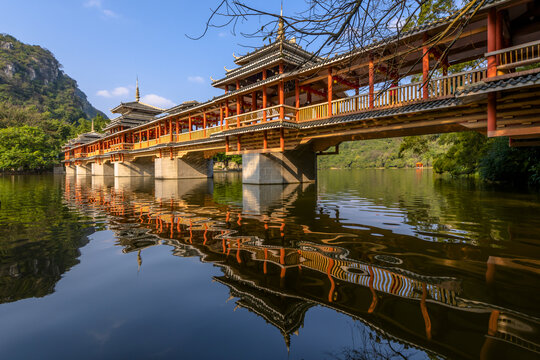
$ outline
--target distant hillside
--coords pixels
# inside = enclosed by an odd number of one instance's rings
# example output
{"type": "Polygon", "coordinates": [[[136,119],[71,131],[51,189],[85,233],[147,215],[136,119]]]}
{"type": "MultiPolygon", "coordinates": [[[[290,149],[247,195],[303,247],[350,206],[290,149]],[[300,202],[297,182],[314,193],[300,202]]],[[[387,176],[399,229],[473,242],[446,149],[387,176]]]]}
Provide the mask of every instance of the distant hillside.
{"type": "Polygon", "coordinates": [[[403,141],[403,138],[391,138],[387,139],[382,139],[347,142],[341,144],[339,148],[339,155],[318,156],[318,167],[322,169],[335,168],[345,169],[350,168],[393,168],[414,167],[417,162],[421,162],[425,165],[432,165],[433,158],[438,154],[443,152],[443,148],[435,141],[429,141],[429,150],[419,155],[410,150],[404,150],[400,157],[400,147],[403,141]]]}
{"type": "Polygon", "coordinates": [[[88,101],[86,96],[78,87],[76,81],[64,73],[61,65],[51,52],[39,46],[24,44],[8,34],[0,34],[0,102],[6,102],[16,106],[27,107],[34,107],[38,112],[43,113],[49,117],[72,124],[76,122],[81,118],[90,119],[99,114],[106,118],[104,114],[92,106],[88,101]]]}

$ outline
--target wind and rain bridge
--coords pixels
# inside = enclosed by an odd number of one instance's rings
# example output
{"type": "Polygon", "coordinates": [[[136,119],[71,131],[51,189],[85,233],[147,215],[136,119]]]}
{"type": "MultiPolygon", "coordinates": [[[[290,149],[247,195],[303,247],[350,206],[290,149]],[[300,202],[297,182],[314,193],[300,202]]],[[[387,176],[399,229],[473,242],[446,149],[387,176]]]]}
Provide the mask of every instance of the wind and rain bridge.
{"type": "Polygon", "coordinates": [[[349,52],[324,59],[305,50],[292,39],[287,39],[281,21],[276,39],[269,44],[235,59],[236,68],[226,71],[225,77],[212,81],[213,87],[224,89],[224,94],[205,102],[189,101],[169,109],[160,109],[140,102],[138,86],[135,102],[122,103],[111,111],[119,115],[100,133],[92,131],[69,141],[64,147],[66,173],[73,175],[152,176],[164,179],[212,177],[212,157],[219,153],[243,156],[243,183],[266,184],[316,181],[316,155],[336,153],[340,143],[346,141],[477,130],[491,137],[508,136],[511,146],[540,146],[540,4],[536,1],[508,0],[487,0],[459,31],[451,26],[458,13],[349,52]],[[465,71],[449,74],[448,67],[463,64],[465,71]]]}

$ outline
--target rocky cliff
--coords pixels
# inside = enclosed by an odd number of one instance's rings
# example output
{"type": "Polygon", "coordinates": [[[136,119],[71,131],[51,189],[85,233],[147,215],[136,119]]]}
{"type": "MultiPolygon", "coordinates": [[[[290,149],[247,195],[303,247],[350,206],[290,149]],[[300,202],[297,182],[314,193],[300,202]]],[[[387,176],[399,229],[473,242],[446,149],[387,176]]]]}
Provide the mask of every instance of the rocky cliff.
{"type": "Polygon", "coordinates": [[[53,118],[72,123],[81,118],[92,118],[98,114],[107,117],[89,103],[86,96],[78,87],[76,81],[64,73],[61,65],[51,52],[39,46],[24,44],[8,34],[0,34],[0,101],[19,106],[33,106],[40,112],[49,114],[53,118]]]}

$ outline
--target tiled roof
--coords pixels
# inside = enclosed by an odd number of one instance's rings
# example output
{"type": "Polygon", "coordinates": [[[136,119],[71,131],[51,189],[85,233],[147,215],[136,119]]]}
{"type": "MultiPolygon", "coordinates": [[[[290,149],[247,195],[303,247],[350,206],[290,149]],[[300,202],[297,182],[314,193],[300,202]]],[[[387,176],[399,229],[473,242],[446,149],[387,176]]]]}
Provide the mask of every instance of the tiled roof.
{"type": "Polygon", "coordinates": [[[233,135],[237,135],[250,132],[266,130],[280,128],[299,129],[299,124],[291,122],[285,121],[273,121],[271,122],[265,122],[261,123],[251,126],[247,127],[243,127],[227,130],[222,131],[217,133],[211,134],[211,138],[219,138],[233,135]]]}
{"type": "Polygon", "coordinates": [[[286,41],[282,42],[278,41],[274,41],[274,42],[257,49],[245,55],[238,57],[234,62],[239,65],[243,65],[267,54],[279,49],[281,47],[285,50],[292,52],[298,53],[302,57],[316,61],[321,59],[314,56],[314,54],[304,49],[299,45],[290,41],[286,41]]]}
{"type": "MultiPolygon", "coordinates": [[[[306,64],[306,59],[288,51],[284,50],[283,53],[271,53],[266,56],[246,65],[229,71],[224,78],[217,80],[212,83],[213,86],[219,86],[225,83],[236,79],[252,72],[277,64],[282,61],[296,66],[300,66],[306,64]]],[[[314,62],[310,62],[308,63],[314,64],[314,62]]]]}
{"type": "Polygon", "coordinates": [[[513,88],[511,89],[540,84],[540,72],[536,72],[536,73],[519,76],[515,76],[507,78],[502,78],[497,80],[489,81],[486,80],[466,87],[462,90],[456,92],[456,97],[461,97],[480,94],[503,90],[513,88]]]}
{"type": "Polygon", "coordinates": [[[164,109],[159,108],[137,101],[132,101],[134,102],[122,103],[111,110],[111,112],[116,113],[120,112],[123,109],[130,109],[148,112],[156,114],[160,113],[164,111],[164,109]]]}

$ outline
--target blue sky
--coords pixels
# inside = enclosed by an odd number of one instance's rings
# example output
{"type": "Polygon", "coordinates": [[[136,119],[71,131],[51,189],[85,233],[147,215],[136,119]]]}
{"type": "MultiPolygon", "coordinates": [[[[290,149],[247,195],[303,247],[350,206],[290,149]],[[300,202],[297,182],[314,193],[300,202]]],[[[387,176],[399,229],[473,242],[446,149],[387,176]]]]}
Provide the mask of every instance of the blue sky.
{"type": "MultiPolygon", "coordinates": [[[[111,117],[109,110],[121,101],[130,101],[134,99],[135,81],[138,75],[143,101],[162,107],[166,107],[193,99],[201,101],[222,93],[222,90],[211,88],[210,75],[215,79],[225,76],[223,66],[234,68],[232,53],[242,54],[250,50],[244,46],[260,44],[258,40],[248,40],[238,35],[232,35],[230,29],[212,29],[202,40],[194,41],[187,38],[185,34],[200,34],[210,13],[210,8],[218,4],[220,0],[181,1],[167,0],[2,0],[0,16],[0,32],[9,34],[28,44],[39,45],[50,50],[63,65],[66,73],[76,80],[93,105],[111,117]]],[[[257,1],[252,4],[264,4],[265,8],[279,11],[280,0],[257,1]]],[[[260,26],[255,18],[247,26],[260,26]]]]}

